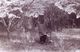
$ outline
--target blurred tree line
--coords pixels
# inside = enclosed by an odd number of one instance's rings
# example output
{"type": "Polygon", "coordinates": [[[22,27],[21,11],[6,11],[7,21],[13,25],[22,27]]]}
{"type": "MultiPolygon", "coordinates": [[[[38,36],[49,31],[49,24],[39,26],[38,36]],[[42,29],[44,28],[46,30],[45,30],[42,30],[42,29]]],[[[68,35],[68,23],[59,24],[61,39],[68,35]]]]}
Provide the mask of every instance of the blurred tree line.
{"type": "Polygon", "coordinates": [[[44,34],[47,33],[51,33],[53,31],[62,31],[62,29],[67,28],[80,28],[80,23],[79,25],[80,19],[80,18],[76,18],[76,14],[74,13],[69,14],[61,9],[60,9],[56,6],[53,4],[49,4],[46,8],[45,6],[44,14],[43,15],[39,15],[38,17],[29,16],[31,17],[28,16],[25,16],[24,13],[26,12],[22,13],[18,10],[14,10],[9,13],[11,13],[16,14],[14,15],[18,16],[18,18],[14,17],[14,16],[10,18],[9,17],[7,14],[6,17],[0,19],[2,20],[1,23],[3,23],[8,33],[9,35],[9,33],[14,31],[18,31],[23,32],[21,31],[28,32],[36,32],[44,34]]]}
{"type": "MultiPolygon", "coordinates": [[[[35,27],[39,27],[39,24],[44,24],[45,28],[47,28],[47,30],[60,31],[64,28],[69,28],[80,27],[79,23],[80,19],[78,18],[76,18],[76,14],[74,13],[69,14],[66,12],[60,9],[56,6],[53,4],[51,4],[45,8],[44,15],[39,15],[38,17],[34,17],[22,16],[22,18],[14,18],[11,23],[12,23],[10,27],[11,31],[13,31],[17,29],[20,29],[20,27],[23,27],[25,30],[26,31],[30,30],[31,28],[34,29],[35,27]]],[[[9,20],[10,20],[7,15],[4,19],[6,23],[7,26],[9,24],[9,20]]],[[[16,12],[19,14],[20,14],[20,11],[16,12]]],[[[13,10],[13,12],[14,12],[14,11],[13,10]]],[[[16,15],[17,15],[17,14],[16,13],[16,15]]]]}
{"type": "Polygon", "coordinates": [[[45,15],[40,15],[36,18],[37,17],[29,17],[25,16],[23,20],[22,26],[24,27],[26,31],[31,29],[28,28],[36,29],[34,28],[39,27],[41,27],[38,25],[43,24],[41,28],[43,27],[45,30],[54,31],[60,31],[65,28],[76,28],[80,27],[79,22],[80,21],[79,18],[76,18],[76,14],[74,13],[69,14],[66,12],[60,9],[56,6],[54,4],[50,4],[50,5],[46,7],[44,14],[45,15]]]}

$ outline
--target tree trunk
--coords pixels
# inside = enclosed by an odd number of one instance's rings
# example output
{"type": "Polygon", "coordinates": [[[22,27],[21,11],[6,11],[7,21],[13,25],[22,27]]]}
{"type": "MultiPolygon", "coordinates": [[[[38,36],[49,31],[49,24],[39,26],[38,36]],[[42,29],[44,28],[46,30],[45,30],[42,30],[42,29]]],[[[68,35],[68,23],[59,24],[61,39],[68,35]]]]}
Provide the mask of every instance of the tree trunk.
{"type": "Polygon", "coordinates": [[[10,38],[10,32],[8,27],[7,29],[7,36],[9,40],[10,38]]]}

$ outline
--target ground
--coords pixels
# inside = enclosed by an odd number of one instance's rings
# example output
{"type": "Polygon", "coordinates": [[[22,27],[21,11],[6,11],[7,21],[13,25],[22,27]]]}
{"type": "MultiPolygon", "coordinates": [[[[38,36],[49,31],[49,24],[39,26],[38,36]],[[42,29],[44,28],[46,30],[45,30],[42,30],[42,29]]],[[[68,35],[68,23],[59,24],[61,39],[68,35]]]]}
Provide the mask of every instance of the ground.
{"type": "MultiPolygon", "coordinates": [[[[80,32],[80,29],[74,29],[76,28],[72,29],[65,29],[61,32],[52,32],[51,38],[53,39],[51,40],[55,40],[51,42],[53,43],[44,44],[46,45],[40,44],[38,42],[34,42],[32,43],[28,42],[24,39],[20,40],[21,39],[16,39],[16,37],[14,37],[14,39],[9,40],[7,37],[7,33],[5,32],[0,32],[0,52],[80,52],[80,34],[79,36],[80,32]]],[[[15,32],[14,33],[15,35],[15,32]]]]}

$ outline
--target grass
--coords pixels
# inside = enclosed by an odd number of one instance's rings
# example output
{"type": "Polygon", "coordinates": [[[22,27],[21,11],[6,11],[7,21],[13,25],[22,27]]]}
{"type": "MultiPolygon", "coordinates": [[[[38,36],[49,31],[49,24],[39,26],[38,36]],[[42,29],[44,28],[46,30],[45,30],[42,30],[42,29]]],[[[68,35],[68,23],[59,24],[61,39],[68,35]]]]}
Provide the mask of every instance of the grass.
{"type": "Polygon", "coordinates": [[[17,35],[18,34],[15,32],[11,33],[14,35],[15,33],[16,37],[15,35],[14,38],[10,39],[12,40],[7,39],[6,33],[4,32],[2,33],[1,31],[0,36],[0,44],[1,46],[0,47],[6,49],[6,50],[10,50],[10,52],[79,52],[80,50],[79,51],[80,47],[80,39],[78,38],[77,37],[77,36],[80,37],[79,33],[80,31],[80,29],[66,29],[61,32],[52,32],[52,33],[51,37],[53,41],[54,42],[46,45],[38,44],[40,43],[36,42],[31,43],[26,40],[27,39],[23,37],[25,36],[21,37],[19,36],[21,33],[17,35]],[[2,35],[3,34],[5,35],[2,35]],[[12,51],[13,50],[15,51],[12,51]]]}

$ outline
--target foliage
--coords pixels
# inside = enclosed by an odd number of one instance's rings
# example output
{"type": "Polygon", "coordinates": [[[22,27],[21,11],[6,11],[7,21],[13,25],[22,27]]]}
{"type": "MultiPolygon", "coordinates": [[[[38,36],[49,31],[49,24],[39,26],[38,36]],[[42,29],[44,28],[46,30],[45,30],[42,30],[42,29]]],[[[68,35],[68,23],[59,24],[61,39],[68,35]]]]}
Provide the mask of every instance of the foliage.
{"type": "Polygon", "coordinates": [[[52,28],[55,30],[57,30],[61,28],[61,29],[68,26],[68,21],[67,21],[69,17],[69,15],[64,11],[60,9],[56,6],[53,4],[52,4],[48,7],[47,8],[44,15],[45,16],[45,20],[47,23],[51,21],[52,28]]]}

